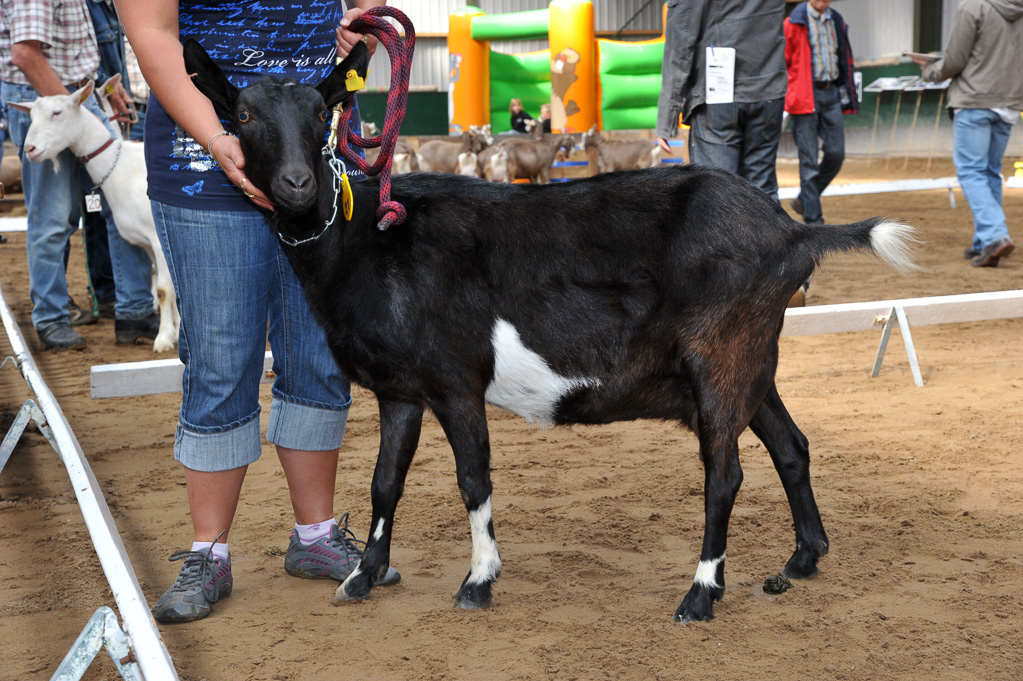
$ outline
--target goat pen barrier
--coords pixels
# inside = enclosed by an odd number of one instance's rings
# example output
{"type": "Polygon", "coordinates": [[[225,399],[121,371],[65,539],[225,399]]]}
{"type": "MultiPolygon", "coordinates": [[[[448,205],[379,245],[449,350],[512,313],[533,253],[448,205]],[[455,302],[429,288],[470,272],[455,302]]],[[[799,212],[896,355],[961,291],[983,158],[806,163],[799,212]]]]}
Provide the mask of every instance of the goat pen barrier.
{"type": "MultiPolygon", "coordinates": [[[[899,327],[906,333],[911,322],[915,326],[984,321],[1023,317],[1023,290],[1005,291],[868,302],[822,305],[787,309],[781,336],[785,337],[871,330],[881,330],[890,334],[893,311],[900,311],[906,322],[899,327]]],[[[91,398],[98,399],[176,392],[181,390],[183,365],[176,359],[92,366],[90,381],[91,398]]],[[[272,353],[265,352],[263,382],[272,381],[272,353]]],[[[907,347],[913,361],[916,352],[907,347]]],[[[879,364],[882,351],[874,364],[879,364]]]]}
{"type": "Polygon", "coordinates": [[[179,678],[154,621],[115,524],[95,476],[57,401],[40,374],[5,298],[0,284],[0,314],[14,355],[3,360],[0,369],[13,360],[36,399],[26,401],[0,446],[0,475],[28,422],[33,419],[65,465],[93,545],[123,621],[123,629],[110,607],[102,606],[93,615],[53,676],[52,680],[81,679],[101,647],[106,648],[121,676],[126,679],[152,681],[175,681],[179,678]]]}

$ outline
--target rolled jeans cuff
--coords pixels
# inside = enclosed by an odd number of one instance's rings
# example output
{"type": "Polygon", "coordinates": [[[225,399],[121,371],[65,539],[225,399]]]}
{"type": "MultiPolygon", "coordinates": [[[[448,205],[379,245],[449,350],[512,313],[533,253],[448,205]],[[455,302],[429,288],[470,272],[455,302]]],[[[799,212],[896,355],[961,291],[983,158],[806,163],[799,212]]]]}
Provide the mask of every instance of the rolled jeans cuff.
{"type": "Polygon", "coordinates": [[[175,434],[174,457],[187,468],[204,472],[216,472],[234,469],[253,463],[261,456],[262,444],[259,418],[253,418],[240,426],[222,432],[201,433],[187,429],[179,423],[175,434]]]}
{"type": "Polygon", "coordinates": [[[343,442],[349,410],[349,406],[336,410],[322,408],[286,401],[275,395],[272,399],[267,430],[267,440],[271,443],[285,448],[306,451],[327,451],[338,449],[343,442]]]}

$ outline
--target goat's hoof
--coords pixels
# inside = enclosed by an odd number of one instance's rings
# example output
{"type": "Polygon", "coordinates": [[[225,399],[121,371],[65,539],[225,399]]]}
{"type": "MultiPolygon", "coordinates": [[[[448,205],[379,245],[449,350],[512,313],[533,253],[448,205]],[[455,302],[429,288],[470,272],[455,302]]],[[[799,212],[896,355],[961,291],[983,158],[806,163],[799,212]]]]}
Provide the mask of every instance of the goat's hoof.
{"type": "Polygon", "coordinates": [[[682,624],[697,621],[708,621],[713,619],[713,602],[722,600],[724,592],[724,587],[706,587],[698,584],[694,584],[673,616],[673,620],[682,624]]]}
{"type": "Polygon", "coordinates": [[[829,545],[825,538],[814,545],[805,547],[797,543],[797,548],[787,563],[782,573],[787,579],[810,579],[816,576],[819,571],[817,565],[818,560],[828,553],[829,545]]]}
{"type": "Polygon", "coordinates": [[[818,556],[808,553],[802,553],[798,551],[790,558],[781,574],[789,579],[810,579],[816,576],[819,572],[817,565],[818,556]]]}
{"type": "Polygon", "coordinates": [[[375,586],[391,586],[397,584],[401,581],[401,575],[395,568],[388,566],[383,566],[378,572],[378,576],[374,579],[373,584],[375,586]]]}
{"type": "Polygon", "coordinates": [[[153,352],[156,353],[168,352],[175,349],[175,343],[171,341],[164,341],[159,338],[157,338],[153,346],[153,352]]]}
{"type": "Polygon", "coordinates": [[[334,605],[339,605],[345,602],[351,602],[360,601],[368,598],[371,592],[371,585],[367,574],[362,572],[357,568],[337,589],[334,597],[332,601],[334,605]]]}
{"type": "Polygon", "coordinates": [[[492,601],[491,582],[487,581],[475,584],[467,582],[468,576],[460,588],[455,598],[456,606],[461,609],[472,610],[485,609],[489,607],[492,601]]]}

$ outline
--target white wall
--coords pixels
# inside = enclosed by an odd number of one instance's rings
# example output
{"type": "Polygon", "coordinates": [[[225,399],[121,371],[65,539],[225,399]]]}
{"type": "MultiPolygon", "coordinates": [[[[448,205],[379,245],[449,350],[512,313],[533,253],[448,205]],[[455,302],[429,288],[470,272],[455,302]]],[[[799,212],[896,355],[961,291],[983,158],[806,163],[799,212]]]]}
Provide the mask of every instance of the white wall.
{"type": "Polygon", "coordinates": [[[849,26],[849,35],[854,57],[857,61],[885,57],[897,56],[904,50],[913,50],[914,0],[833,0],[831,7],[841,13],[849,26]]]}

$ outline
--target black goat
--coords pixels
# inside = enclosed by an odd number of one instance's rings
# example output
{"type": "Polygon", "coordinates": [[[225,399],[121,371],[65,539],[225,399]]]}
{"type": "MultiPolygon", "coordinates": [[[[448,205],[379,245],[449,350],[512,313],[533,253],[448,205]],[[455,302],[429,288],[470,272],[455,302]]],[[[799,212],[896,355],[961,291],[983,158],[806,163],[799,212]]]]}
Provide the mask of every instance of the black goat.
{"type": "Polygon", "coordinates": [[[729,516],[742,479],[736,439],[748,425],[767,447],[785,488],[795,525],[796,547],[784,570],[789,577],[812,578],[829,545],[810,486],[808,442],[787,413],[775,386],[779,336],[787,303],[826,253],[861,249],[900,269],[913,268],[907,256],[912,228],[878,218],[839,227],[796,224],[761,191],[727,173],[698,167],[675,167],[610,173],[565,184],[517,186],[447,175],[413,174],[395,177],[391,195],[408,209],[408,221],[382,232],[376,228],[377,182],[355,183],[353,219],[328,225],[337,198],[320,149],[327,109],[350,96],[344,85],[349,68],[364,74],[368,56],[362,44],[316,89],[269,77],[238,92],[194,41],[185,45],[186,62],[197,86],[237,126],[250,178],[276,204],[268,224],[289,243],[303,242],[286,248],[341,369],[379,398],[381,444],[373,479],[371,532],[360,567],[339,587],[334,601],[363,599],[388,566],[394,513],[418,442],[424,409],[433,410],[452,447],[472,535],[472,565],[455,598],[460,608],[486,608],[501,565],[492,523],[486,403],[502,406],[533,422],[594,424],[650,417],[678,422],[696,432],[705,469],[705,534],[694,583],[674,615],[678,621],[707,620],[724,592],[724,563],[729,516]]]}

